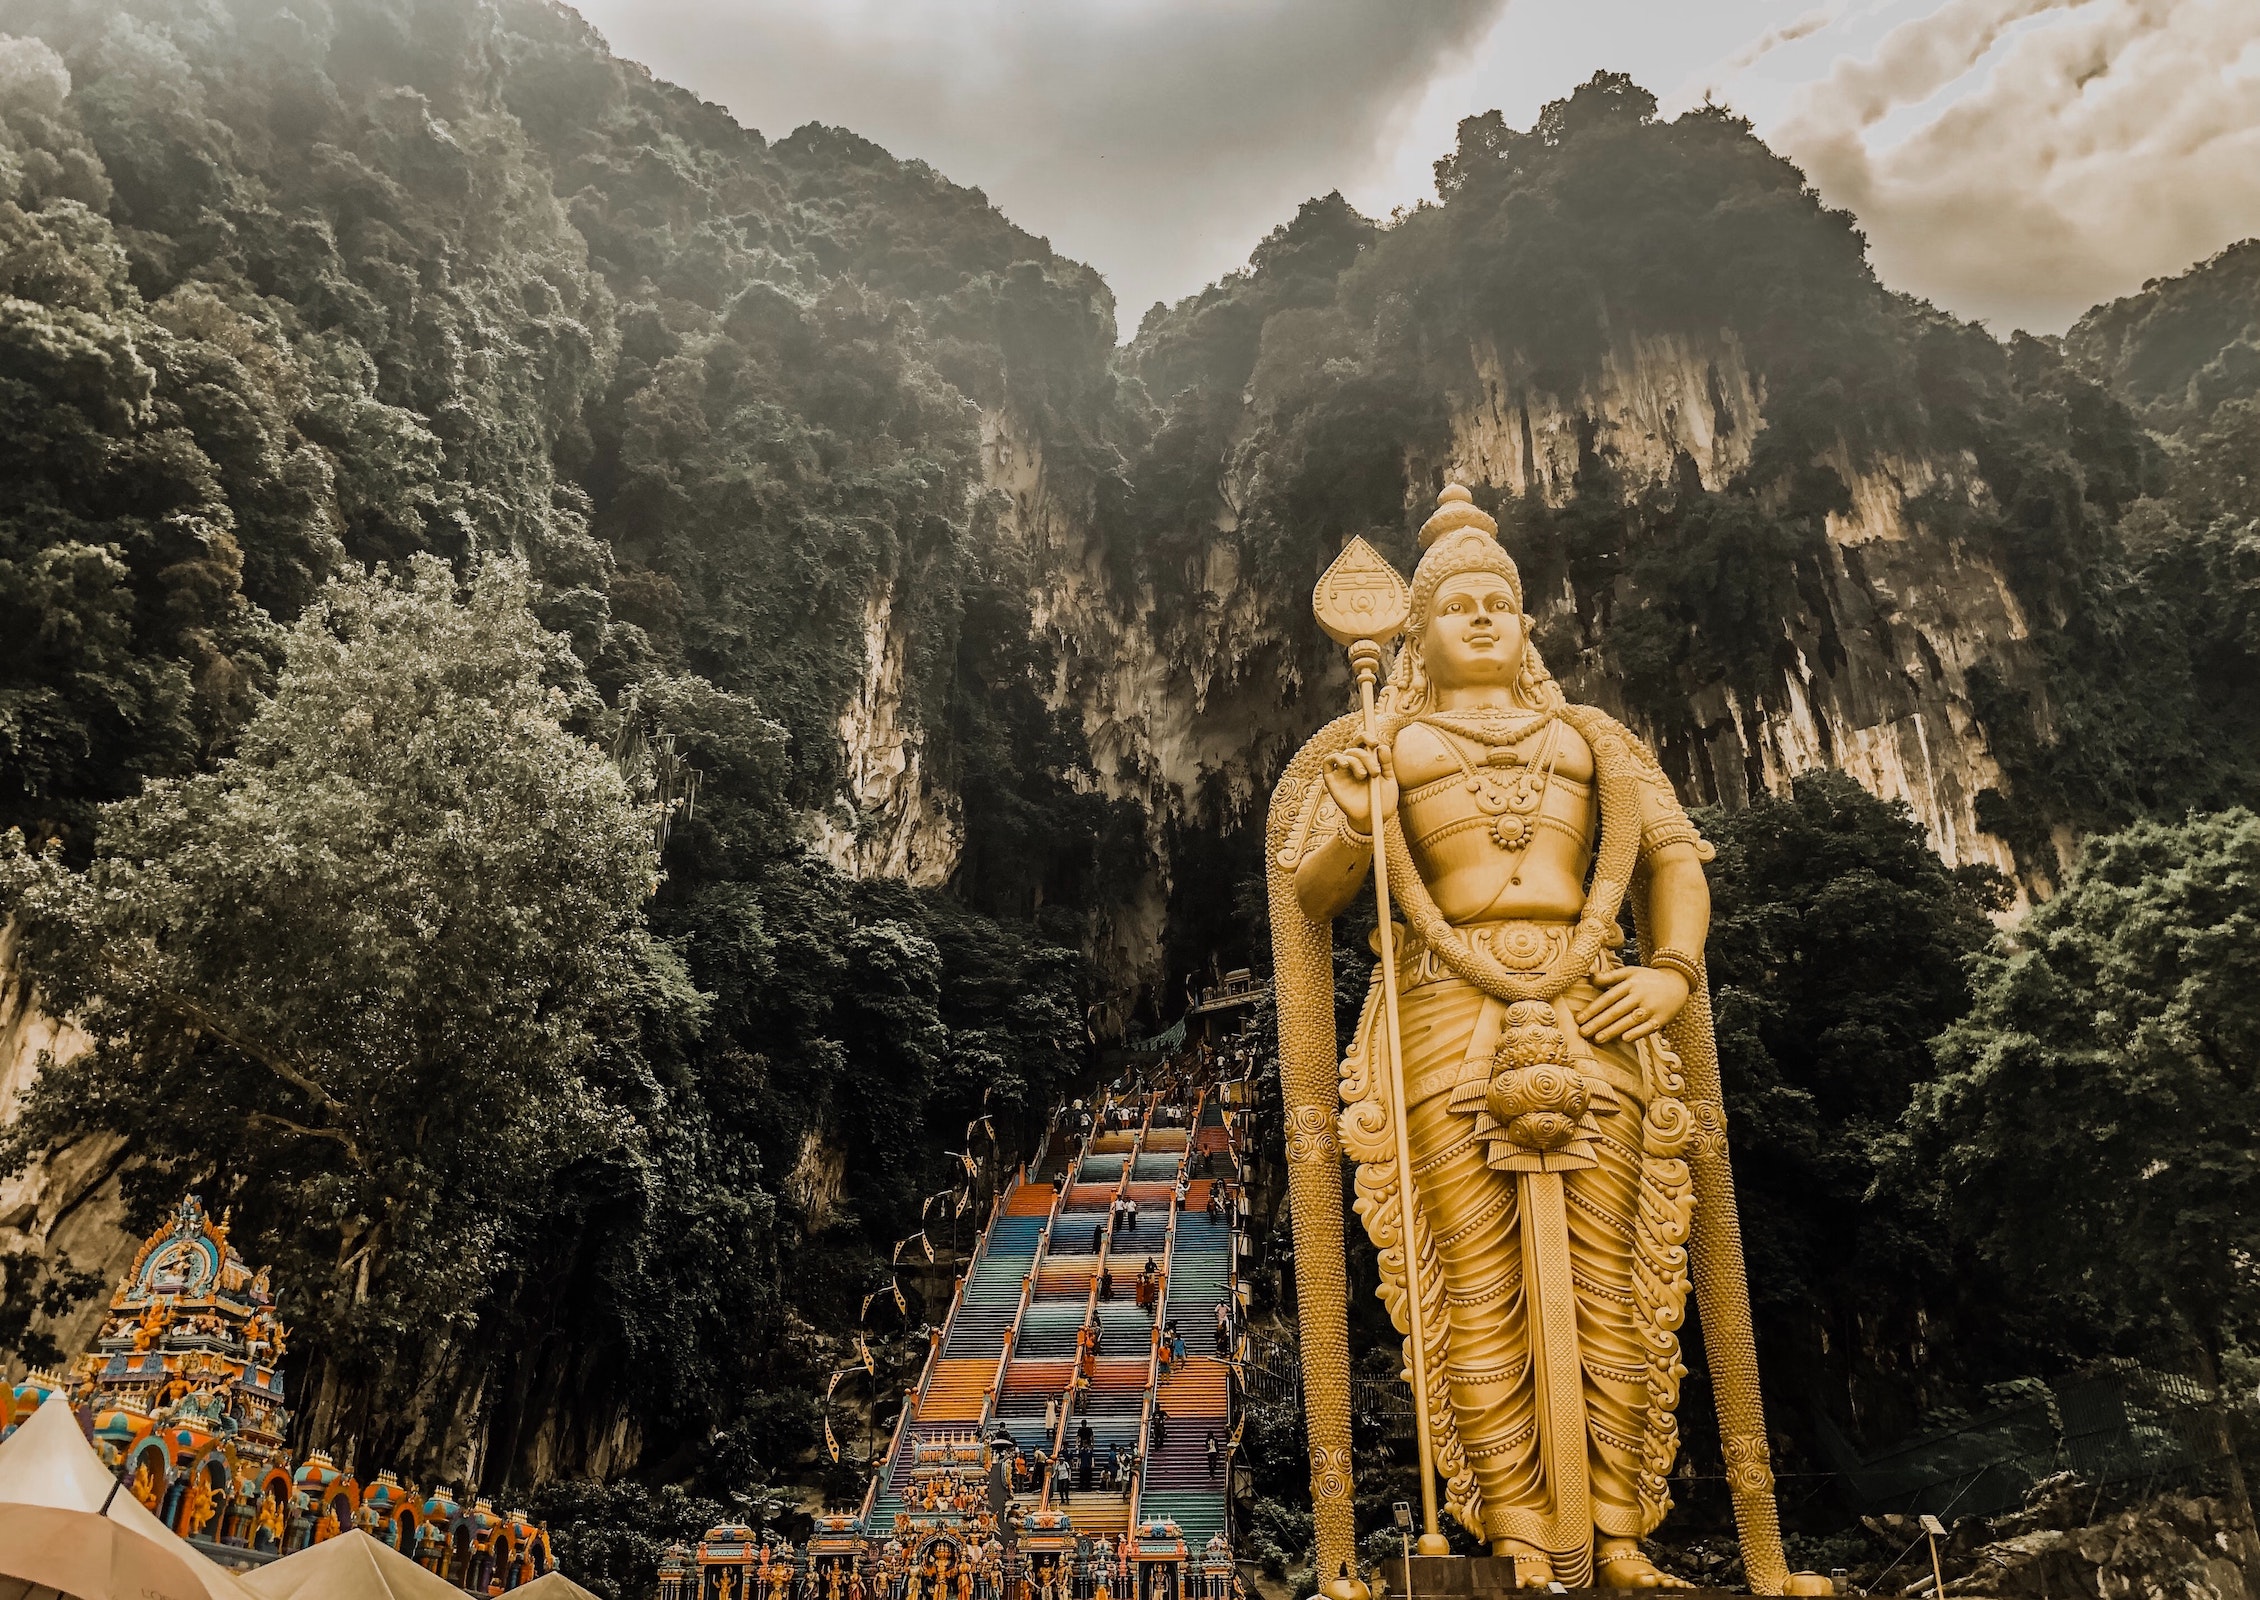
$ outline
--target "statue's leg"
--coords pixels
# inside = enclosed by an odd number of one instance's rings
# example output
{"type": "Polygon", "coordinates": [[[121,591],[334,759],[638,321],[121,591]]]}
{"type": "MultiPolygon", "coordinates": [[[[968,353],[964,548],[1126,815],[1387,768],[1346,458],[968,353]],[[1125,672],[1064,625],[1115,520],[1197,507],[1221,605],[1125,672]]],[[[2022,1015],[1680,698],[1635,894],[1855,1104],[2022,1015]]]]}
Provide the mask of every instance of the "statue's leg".
{"type": "MultiPolygon", "coordinates": [[[[1638,1482],[1653,1436],[1649,1414],[1647,1341],[1661,1307],[1646,1305],[1636,1280],[1634,1232],[1642,1178],[1638,1105],[1627,1102],[1618,1114],[1598,1119],[1603,1135],[1593,1146],[1599,1165],[1569,1174],[1567,1207],[1587,1419],[1589,1472],[1596,1534],[1596,1582],[1612,1588],[1654,1587],[1663,1577],[1639,1552],[1638,1539],[1652,1530],[1661,1507],[1643,1503],[1638,1482]]],[[[1669,1321],[1676,1325],[1678,1306],[1669,1307],[1669,1321]]]]}
{"type": "Polygon", "coordinates": [[[1484,1005],[1483,995],[1464,984],[1443,983],[1408,990],[1403,1003],[1406,1077],[1413,1103],[1409,1129],[1419,1199],[1441,1263],[1449,1329],[1447,1363],[1456,1431],[1482,1496],[1484,1538],[1505,1554],[1534,1555],[1544,1548],[1548,1503],[1539,1457],[1514,1177],[1490,1170],[1470,1117],[1449,1111],[1449,1088],[1484,1005]]]}
{"type": "Polygon", "coordinates": [[[1484,1163],[1483,1146],[1468,1133],[1470,1118],[1448,1113],[1440,1096],[1414,1108],[1412,1129],[1420,1195],[1442,1264],[1450,1327],[1450,1376],[1457,1429],[1484,1500],[1486,1538],[1537,1540],[1547,1497],[1538,1456],[1515,1182],[1511,1175],[1494,1172],[1484,1163]]]}

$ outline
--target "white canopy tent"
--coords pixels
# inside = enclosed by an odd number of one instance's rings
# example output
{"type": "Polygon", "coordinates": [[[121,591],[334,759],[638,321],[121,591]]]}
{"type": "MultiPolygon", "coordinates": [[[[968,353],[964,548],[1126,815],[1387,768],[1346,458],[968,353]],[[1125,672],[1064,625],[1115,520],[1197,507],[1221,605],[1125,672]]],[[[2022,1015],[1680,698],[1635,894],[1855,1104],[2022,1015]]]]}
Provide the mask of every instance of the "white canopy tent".
{"type": "Polygon", "coordinates": [[[600,1600],[593,1592],[576,1583],[561,1572],[554,1570],[509,1592],[512,1600],[600,1600]]]}
{"type": "Polygon", "coordinates": [[[51,1397],[0,1446],[0,1600],[49,1600],[58,1595],[84,1600],[252,1600],[239,1581],[171,1531],[134,1498],[96,1456],[68,1405],[59,1394],[51,1397]]]}
{"type": "Polygon", "coordinates": [[[243,1583],[257,1600],[465,1600],[465,1592],[360,1530],[353,1530],[294,1553],[249,1575],[243,1583]]]}

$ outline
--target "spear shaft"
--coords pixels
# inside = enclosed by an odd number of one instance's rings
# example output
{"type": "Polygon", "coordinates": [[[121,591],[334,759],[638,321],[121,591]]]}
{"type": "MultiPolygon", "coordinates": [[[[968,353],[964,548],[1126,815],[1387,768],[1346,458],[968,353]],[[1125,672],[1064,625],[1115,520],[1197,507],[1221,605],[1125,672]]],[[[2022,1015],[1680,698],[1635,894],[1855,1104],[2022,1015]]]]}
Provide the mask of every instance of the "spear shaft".
{"type": "MultiPolygon", "coordinates": [[[[1383,999],[1382,1035],[1391,1104],[1399,1196],[1400,1239],[1403,1256],[1423,1525],[1419,1546],[1421,1555],[1446,1555],[1449,1547],[1440,1530],[1431,1416],[1421,1264],[1415,1225],[1416,1200],[1402,1059],[1397,966],[1384,834],[1383,778],[1377,756],[1369,780],[1369,826],[1373,843],[1373,871],[1377,912],[1377,943],[1383,999]]],[[[1378,750],[1375,691],[1381,651],[1377,642],[1361,639],[1350,651],[1360,691],[1364,738],[1369,748],[1378,750]]]]}

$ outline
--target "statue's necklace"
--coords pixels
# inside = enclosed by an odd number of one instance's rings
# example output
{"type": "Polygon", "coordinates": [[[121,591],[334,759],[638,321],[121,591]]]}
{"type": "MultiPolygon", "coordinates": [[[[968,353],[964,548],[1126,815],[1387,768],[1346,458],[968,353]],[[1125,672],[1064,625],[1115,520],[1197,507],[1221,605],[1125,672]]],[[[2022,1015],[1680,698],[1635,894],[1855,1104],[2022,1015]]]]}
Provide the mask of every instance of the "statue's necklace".
{"type": "Polygon", "coordinates": [[[1455,738],[1446,742],[1480,811],[1491,819],[1488,831],[1495,844],[1514,856],[1512,882],[1520,884],[1522,859],[1534,838],[1538,814],[1549,790],[1560,748],[1560,723],[1549,713],[1442,713],[1425,719],[1450,734],[1487,747],[1481,771],[1468,761],[1455,738]],[[1546,739],[1536,754],[1526,759],[1517,747],[1544,725],[1546,739]]]}

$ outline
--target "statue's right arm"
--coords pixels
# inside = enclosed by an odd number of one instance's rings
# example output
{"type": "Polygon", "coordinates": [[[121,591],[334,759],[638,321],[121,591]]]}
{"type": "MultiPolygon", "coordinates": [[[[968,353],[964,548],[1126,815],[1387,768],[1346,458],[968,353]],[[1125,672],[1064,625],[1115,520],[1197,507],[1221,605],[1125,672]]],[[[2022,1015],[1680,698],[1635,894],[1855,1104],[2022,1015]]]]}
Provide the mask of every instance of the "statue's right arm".
{"type": "Polygon", "coordinates": [[[1294,872],[1296,898],[1307,916],[1314,922],[1327,923],[1349,906],[1363,886],[1372,863],[1372,841],[1348,838],[1338,810],[1330,805],[1324,809],[1334,816],[1334,824],[1312,838],[1294,872]]]}

